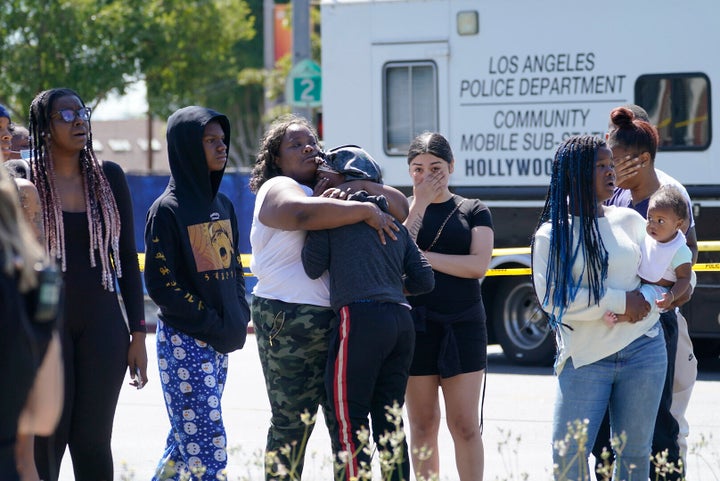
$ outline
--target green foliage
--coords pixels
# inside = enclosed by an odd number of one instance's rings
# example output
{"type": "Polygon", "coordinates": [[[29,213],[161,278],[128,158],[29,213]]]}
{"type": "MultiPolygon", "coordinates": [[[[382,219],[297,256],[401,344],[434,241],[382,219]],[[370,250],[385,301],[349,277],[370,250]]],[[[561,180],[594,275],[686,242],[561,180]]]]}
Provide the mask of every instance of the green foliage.
{"type": "MultiPolygon", "coordinates": [[[[232,122],[231,161],[238,165],[251,165],[266,123],[289,109],[282,104],[285,78],[290,67],[290,58],[283,59],[270,71],[264,70],[262,19],[263,0],[6,0],[0,3],[0,58],[0,78],[3,88],[0,101],[9,107],[16,122],[22,123],[26,120],[31,100],[42,90],[61,86],[75,89],[92,108],[112,91],[123,95],[128,85],[142,79],[146,82],[150,114],[163,118],[184,105],[204,105],[226,114],[232,122]]],[[[319,59],[319,7],[312,6],[311,16],[314,26],[311,40],[314,59],[319,59]]]]}
{"type": "Polygon", "coordinates": [[[0,30],[4,33],[0,38],[0,57],[3,67],[0,71],[0,82],[3,86],[3,100],[13,111],[20,120],[26,118],[30,102],[39,91],[49,88],[64,86],[73,88],[92,104],[114,89],[122,92],[128,83],[127,75],[135,72],[136,36],[139,25],[132,20],[141,0],[111,1],[75,0],[7,0],[0,9],[0,30]]]}
{"type": "MultiPolygon", "coordinates": [[[[290,459],[290,466],[281,465],[278,453],[273,452],[265,453],[261,448],[247,454],[240,448],[230,448],[227,455],[243,458],[246,462],[246,473],[229,477],[227,472],[223,472],[218,478],[228,480],[249,481],[266,479],[266,474],[277,481],[298,479],[297,466],[298,446],[285,446],[282,453],[285,459],[290,459]]],[[[587,447],[587,420],[569,423],[567,435],[554,443],[554,448],[562,454],[563,458],[560,464],[553,466],[554,474],[546,473],[547,479],[557,479],[567,481],[567,477],[563,474],[572,463],[581,462],[586,459],[587,447]],[[564,453],[570,443],[577,443],[582,454],[569,459],[564,453]]],[[[522,465],[521,436],[499,428],[501,436],[496,449],[505,470],[505,476],[496,475],[494,481],[526,481],[530,479],[529,466],[522,465]]],[[[392,407],[386,407],[387,416],[395,425],[395,430],[381,437],[380,444],[389,448],[386,453],[379,453],[381,480],[388,481],[401,463],[402,453],[401,445],[405,435],[400,425],[403,410],[395,403],[392,407]]],[[[697,459],[699,463],[708,467],[714,481],[720,479],[716,470],[720,456],[712,447],[712,434],[707,435],[700,433],[700,441],[691,446],[688,455],[697,459]]],[[[653,467],[650,474],[651,481],[662,481],[678,468],[666,460],[666,452],[648,458],[653,467]]],[[[168,479],[179,474],[182,480],[202,480],[204,472],[202,467],[178,473],[171,464],[157,474],[160,479],[168,479]]],[[[594,479],[601,481],[612,481],[614,467],[608,454],[603,454],[601,466],[596,469],[594,479]]],[[[357,453],[341,453],[334,463],[335,480],[343,479],[349,458],[356,457],[357,453]]],[[[361,444],[358,449],[371,453],[375,448],[368,430],[363,427],[358,433],[361,444]]],[[[627,439],[625,432],[611,440],[612,448],[620,461],[627,439]]],[[[305,437],[299,442],[306,445],[315,417],[306,412],[300,416],[306,427],[305,437]]],[[[121,481],[135,481],[135,471],[123,461],[120,476],[121,481]]],[[[362,465],[357,481],[374,479],[371,466],[362,465]]],[[[418,477],[417,481],[441,481],[436,473],[429,478],[418,477]]],[[[432,452],[424,446],[420,451],[428,458],[432,452]]],[[[326,465],[334,461],[326,457],[323,461],[326,465]]],[[[304,472],[307,478],[308,470],[307,464],[304,472]]],[[[630,478],[623,481],[634,481],[630,478]]]]}
{"type": "Polygon", "coordinates": [[[141,6],[143,27],[138,39],[141,46],[139,50],[139,69],[147,84],[150,109],[155,115],[166,116],[181,106],[200,103],[204,105],[214,89],[224,90],[227,85],[234,85],[233,79],[240,68],[232,51],[236,44],[253,39],[255,35],[254,19],[246,0],[196,0],[192,1],[178,0],[174,1],[150,0],[141,6]]]}
{"type": "MultiPolygon", "coordinates": [[[[589,473],[585,471],[589,451],[587,431],[588,419],[568,423],[568,431],[564,438],[554,442],[554,448],[560,455],[562,460],[560,464],[553,466],[556,479],[566,480],[568,470],[577,463],[581,467],[581,479],[590,479],[589,473]],[[566,456],[567,448],[572,444],[577,445],[578,451],[571,459],[566,456]]],[[[625,465],[622,456],[627,443],[627,434],[623,432],[609,440],[615,456],[614,464],[609,453],[604,449],[595,469],[595,478],[599,481],[610,481],[616,477],[625,475],[629,478],[622,481],[632,481],[634,470],[638,467],[632,464],[625,465]],[[623,472],[619,476],[618,471],[623,472]],[[617,468],[622,465],[622,469],[617,468]]],[[[647,457],[651,467],[650,474],[650,481],[660,481],[675,477],[679,474],[681,479],[685,479],[682,459],[677,466],[668,460],[668,451],[666,450],[653,456],[647,457]]]]}
{"type": "Polygon", "coordinates": [[[247,138],[258,139],[255,131],[259,129],[262,109],[262,82],[250,85],[240,85],[237,80],[238,72],[245,68],[262,67],[262,38],[256,34],[256,18],[262,18],[262,0],[211,0],[177,1],[150,0],[143,5],[145,26],[139,40],[142,46],[139,59],[140,69],[147,86],[150,112],[164,118],[180,107],[193,104],[205,105],[226,114],[233,123],[230,154],[231,162],[242,165],[249,164],[248,153],[256,151],[256,143],[248,143],[247,138]]]}

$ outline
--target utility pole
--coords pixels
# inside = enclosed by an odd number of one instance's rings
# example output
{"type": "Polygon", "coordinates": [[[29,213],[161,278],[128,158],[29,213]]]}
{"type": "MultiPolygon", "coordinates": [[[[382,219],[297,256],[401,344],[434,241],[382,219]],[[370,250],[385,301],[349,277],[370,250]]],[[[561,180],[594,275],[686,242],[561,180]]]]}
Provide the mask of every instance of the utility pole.
{"type": "MultiPolygon", "coordinates": [[[[275,16],[274,8],[275,4],[274,0],[263,0],[263,44],[264,68],[269,72],[273,70],[275,65],[274,51],[275,45],[275,35],[274,28],[275,16]]],[[[268,99],[268,95],[265,95],[264,105],[265,109],[266,113],[274,106],[275,102],[268,99]]]]}
{"type": "Polygon", "coordinates": [[[152,173],[153,167],[153,150],[152,146],[153,136],[153,116],[148,103],[147,122],[147,170],[152,173]]]}
{"type": "MultiPolygon", "coordinates": [[[[297,65],[300,61],[311,58],[310,27],[310,4],[309,0],[292,0],[292,24],[293,46],[293,54],[292,56],[293,66],[297,65]]],[[[312,122],[312,107],[297,107],[295,112],[312,122]]]]}

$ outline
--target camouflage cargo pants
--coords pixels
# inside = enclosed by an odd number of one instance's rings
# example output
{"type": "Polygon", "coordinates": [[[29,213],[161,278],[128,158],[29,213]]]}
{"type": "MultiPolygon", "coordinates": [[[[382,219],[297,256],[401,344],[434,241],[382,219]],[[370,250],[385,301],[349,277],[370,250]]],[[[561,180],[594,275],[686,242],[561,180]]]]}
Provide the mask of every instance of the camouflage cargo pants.
{"type": "Polygon", "coordinates": [[[313,417],[321,405],[329,432],[333,433],[334,417],[331,413],[324,383],[324,375],[326,368],[331,330],[337,323],[336,314],[330,309],[316,306],[287,303],[253,296],[251,309],[260,360],[263,370],[272,416],[267,438],[265,467],[267,480],[282,478],[276,474],[283,471],[277,464],[282,463],[288,472],[286,479],[299,479],[303,468],[305,439],[310,436],[315,423],[302,418],[302,414],[306,411],[313,417]],[[284,448],[291,447],[289,454],[284,448]]]}

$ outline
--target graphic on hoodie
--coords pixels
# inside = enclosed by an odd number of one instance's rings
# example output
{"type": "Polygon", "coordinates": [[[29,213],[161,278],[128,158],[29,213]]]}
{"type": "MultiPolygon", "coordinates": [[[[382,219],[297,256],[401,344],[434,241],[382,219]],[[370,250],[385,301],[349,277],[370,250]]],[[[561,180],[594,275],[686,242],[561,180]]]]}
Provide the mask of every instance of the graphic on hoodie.
{"type": "Polygon", "coordinates": [[[225,219],[206,223],[191,225],[187,227],[190,242],[198,272],[214,271],[229,268],[234,254],[234,250],[232,240],[232,228],[229,220],[225,219]]]}

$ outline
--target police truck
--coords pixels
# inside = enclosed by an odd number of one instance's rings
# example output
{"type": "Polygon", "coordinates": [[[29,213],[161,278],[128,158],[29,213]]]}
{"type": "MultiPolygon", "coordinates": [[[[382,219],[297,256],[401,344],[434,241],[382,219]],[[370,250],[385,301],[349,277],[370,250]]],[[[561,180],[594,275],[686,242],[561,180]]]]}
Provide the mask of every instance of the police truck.
{"type": "MultiPolygon", "coordinates": [[[[720,236],[720,150],[718,124],[713,117],[720,107],[712,95],[714,81],[720,81],[720,61],[713,49],[720,45],[720,4],[716,0],[654,1],[607,0],[603,2],[560,0],[322,0],[322,125],[325,146],[358,143],[382,164],[385,182],[409,194],[412,190],[406,159],[410,139],[424,131],[437,131],[449,138],[455,154],[455,170],[451,178],[451,190],[462,196],[481,199],[492,209],[497,252],[490,267],[511,272],[530,267],[529,245],[547,192],[554,152],[559,142],[575,134],[605,135],[611,109],[631,102],[646,108],[661,137],[655,166],[684,183],[691,197],[701,251],[697,268],[698,282],[692,301],[683,307],[697,354],[716,354],[720,337],[720,276],[715,272],[720,256],[714,249],[720,236]]],[[[537,303],[529,274],[488,276],[481,281],[491,341],[500,343],[506,356],[519,363],[534,364],[551,362],[555,351],[554,338],[537,303]]]]}

